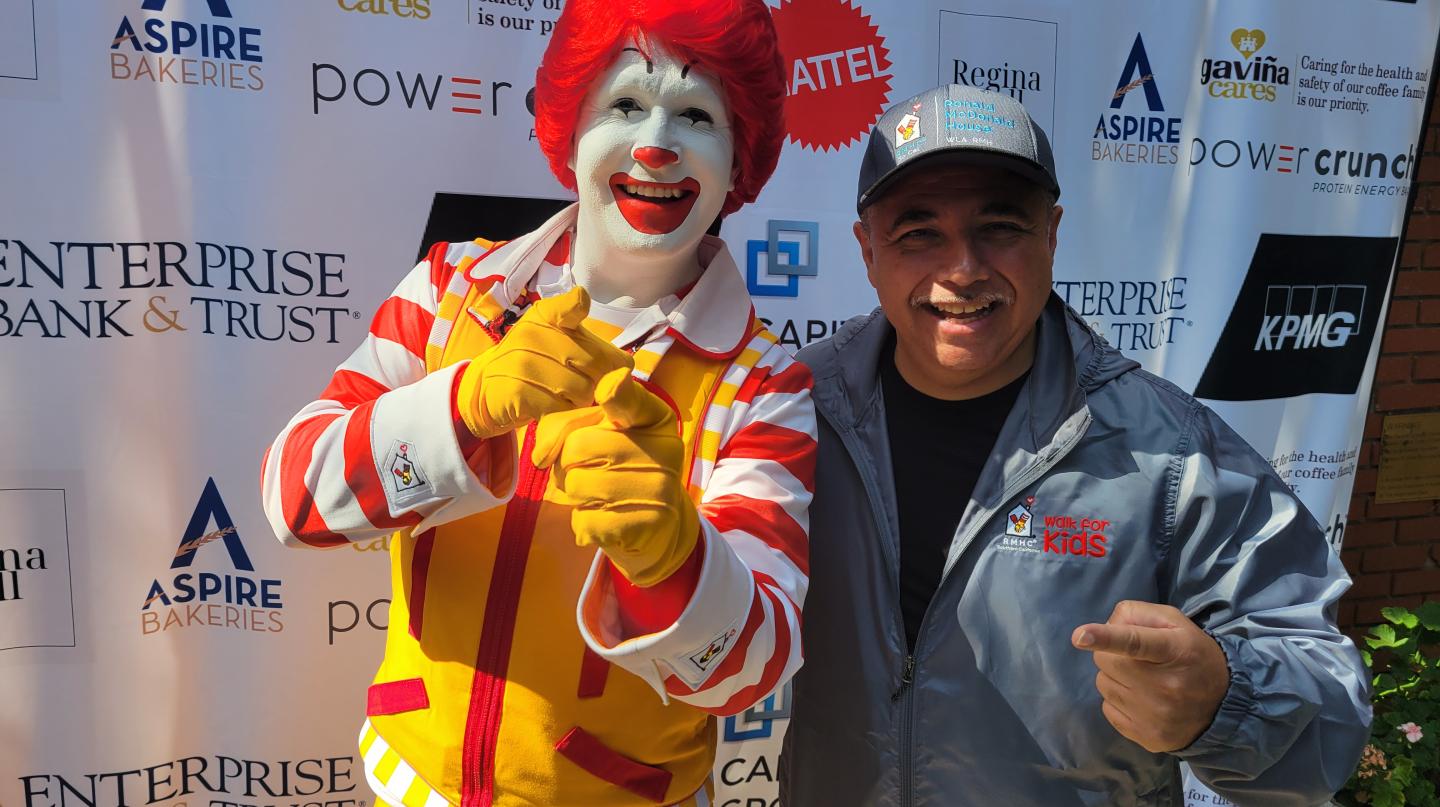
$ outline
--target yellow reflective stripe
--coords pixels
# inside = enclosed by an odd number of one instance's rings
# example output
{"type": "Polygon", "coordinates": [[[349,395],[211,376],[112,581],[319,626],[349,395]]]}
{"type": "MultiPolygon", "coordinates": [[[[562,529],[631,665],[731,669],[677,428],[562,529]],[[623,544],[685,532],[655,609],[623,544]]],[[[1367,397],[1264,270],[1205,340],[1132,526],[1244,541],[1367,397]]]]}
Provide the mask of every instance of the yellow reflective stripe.
{"type": "Polygon", "coordinates": [[[392,748],[388,748],[376,766],[373,772],[376,778],[382,782],[388,783],[401,761],[399,756],[392,748]]]}
{"type": "Polygon", "coordinates": [[[365,730],[360,740],[359,749],[362,758],[367,754],[371,747],[378,738],[378,735],[367,721],[365,730]]]}
{"type": "Polygon", "coordinates": [[[433,791],[418,776],[412,780],[411,784],[402,798],[402,807],[425,807],[433,791]]]}

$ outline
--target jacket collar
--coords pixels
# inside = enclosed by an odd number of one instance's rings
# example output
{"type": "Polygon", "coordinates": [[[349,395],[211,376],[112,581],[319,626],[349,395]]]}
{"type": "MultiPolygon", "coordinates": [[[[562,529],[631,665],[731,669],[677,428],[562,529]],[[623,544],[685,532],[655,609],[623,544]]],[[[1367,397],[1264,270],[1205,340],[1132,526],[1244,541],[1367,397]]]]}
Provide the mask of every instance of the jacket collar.
{"type": "MultiPolygon", "coordinates": [[[[667,311],[657,307],[647,314],[652,326],[637,336],[653,339],[667,334],[689,349],[711,358],[729,358],[738,354],[748,341],[753,319],[753,309],[746,287],[724,241],[708,234],[699,243],[698,256],[704,271],[685,297],[667,311]]],[[[498,248],[483,263],[472,266],[470,278],[474,282],[486,276],[500,275],[505,279],[491,288],[491,294],[502,309],[510,308],[530,285],[551,247],[563,236],[574,229],[578,215],[578,203],[569,205],[538,228],[498,248]]]]}
{"type": "MultiPolygon", "coordinates": [[[[1033,452],[1047,445],[1065,423],[1085,408],[1087,393],[1120,373],[1139,366],[1105,344],[1058,296],[1052,293],[1039,319],[1035,359],[1011,419],[1023,412],[1026,423],[1012,436],[1030,444],[1023,447],[1033,452]]],[[[831,340],[807,348],[800,356],[811,366],[815,380],[814,397],[817,408],[834,424],[852,429],[872,415],[880,403],[879,362],[894,329],[878,307],[870,315],[849,320],[831,340]]]]}

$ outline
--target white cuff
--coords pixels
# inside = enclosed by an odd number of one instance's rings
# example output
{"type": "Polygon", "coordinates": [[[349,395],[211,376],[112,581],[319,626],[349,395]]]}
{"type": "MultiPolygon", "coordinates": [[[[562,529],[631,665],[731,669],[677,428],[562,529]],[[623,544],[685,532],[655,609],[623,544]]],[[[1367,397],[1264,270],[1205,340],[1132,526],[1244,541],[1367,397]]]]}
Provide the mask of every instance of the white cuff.
{"type": "Polygon", "coordinates": [[[581,635],[592,650],[610,662],[644,679],[668,702],[663,680],[672,673],[692,689],[699,689],[729,653],[750,612],[755,590],[751,571],[703,516],[700,521],[704,551],[700,576],[689,603],[674,624],[659,632],[622,640],[619,607],[612,588],[603,551],[598,550],[577,603],[577,622],[581,635]]]}
{"type": "MultiPolygon", "coordinates": [[[[491,490],[489,479],[479,477],[464,458],[454,427],[451,398],[456,374],[464,368],[464,363],[439,370],[413,383],[394,389],[377,399],[371,423],[371,445],[391,516],[418,511],[426,516],[413,530],[418,532],[502,505],[514,494],[515,474],[509,474],[503,490],[491,490]]],[[[504,441],[490,450],[515,452],[513,434],[490,439],[504,441]]]]}

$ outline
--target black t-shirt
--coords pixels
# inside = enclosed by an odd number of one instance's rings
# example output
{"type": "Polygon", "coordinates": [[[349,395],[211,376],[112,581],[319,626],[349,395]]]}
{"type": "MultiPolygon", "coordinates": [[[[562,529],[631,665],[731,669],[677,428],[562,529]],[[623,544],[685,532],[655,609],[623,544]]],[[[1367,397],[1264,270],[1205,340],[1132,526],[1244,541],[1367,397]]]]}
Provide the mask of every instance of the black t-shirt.
{"type": "Polygon", "coordinates": [[[994,392],[975,399],[954,401],[932,398],[908,385],[895,367],[893,342],[883,353],[880,369],[898,510],[900,553],[900,597],[908,644],[913,649],[923,616],[938,586],[951,543],[983,467],[1023,385],[1025,376],[994,392]]]}

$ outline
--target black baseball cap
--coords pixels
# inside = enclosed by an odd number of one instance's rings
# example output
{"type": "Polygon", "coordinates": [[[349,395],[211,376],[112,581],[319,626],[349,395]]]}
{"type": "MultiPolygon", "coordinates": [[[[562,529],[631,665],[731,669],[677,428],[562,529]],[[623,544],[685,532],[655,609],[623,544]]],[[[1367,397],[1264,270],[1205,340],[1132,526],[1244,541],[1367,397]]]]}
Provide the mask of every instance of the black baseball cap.
{"type": "Polygon", "coordinates": [[[953,84],[933,88],[887,109],[872,129],[859,173],[857,211],[865,208],[917,163],[934,164],[941,159],[993,165],[1010,171],[1058,195],[1060,191],[1048,138],[1019,102],[1005,94],[953,84]]]}

